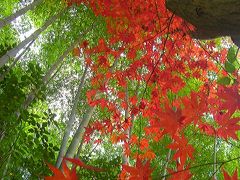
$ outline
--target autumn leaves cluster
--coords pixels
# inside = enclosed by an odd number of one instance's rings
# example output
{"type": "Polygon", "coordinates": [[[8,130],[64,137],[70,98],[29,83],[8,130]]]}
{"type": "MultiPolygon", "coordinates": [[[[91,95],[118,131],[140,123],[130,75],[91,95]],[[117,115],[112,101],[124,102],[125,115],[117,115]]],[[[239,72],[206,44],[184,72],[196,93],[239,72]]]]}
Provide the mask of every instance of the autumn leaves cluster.
{"type": "MultiPolygon", "coordinates": [[[[150,179],[152,169],[149,162],[156,157],[156,153],[148,144],[161,141],[166,136],[171,137],[171,143],[164,147],[174,151],[172,159],[176,164],[176,169],[168,169],[168,173],[173,174],[172,178],[180,174],[184,180],[192,177],[189,167],[197,154],[184,133],[187,128],[191,126],[196,131],[215,137],[227,139],[229,138],[238,139],[236,132],[240,129],[239,118],[235,115],[240,106],[239,81],[237,69],[229,72],[226,68],[222,67],[227,59],[227,54],[225,50],[216,50],[215,43],[203,43],[193,39],[187,34],[195,28],[166,9],[164,0],[157,1],[153,0],[147,1],[143,0],[123,1],[108,0],[104,1],[98,0],[89,0],[75,1],[68,1],[68,5],[79,5],[84,4],[92,9],[96,15],[104,17],[109,37],[99,41],[98,46],[92,47],[86,42],[81,43],[74,51],[74,55],[79,56],[83,53],[85,61],[93,74],[91,81],[92,89],[85,94],[90,106],[97,106],[104,111],[108,111],[108,116],[102,119],[97,119],[86,128],[85,137],[86,143],[90,138],[92,132],[97,131],[104,136],[109,136],[112,143],[117,144],[121,142],[126,156],[136,160],[136,166],[131,166],[128,161],[122,168],[120,179],[150,179]],[[234,81],[227,83],[217,81],[218,77],[229,76],[234,81]],[[195,80],[195,87],[190,83],[195,80]],[[207,120],[209,116],[212,121],[207,120]]],[[[224,177],[228,176],[224,170],[224,177]]]]}

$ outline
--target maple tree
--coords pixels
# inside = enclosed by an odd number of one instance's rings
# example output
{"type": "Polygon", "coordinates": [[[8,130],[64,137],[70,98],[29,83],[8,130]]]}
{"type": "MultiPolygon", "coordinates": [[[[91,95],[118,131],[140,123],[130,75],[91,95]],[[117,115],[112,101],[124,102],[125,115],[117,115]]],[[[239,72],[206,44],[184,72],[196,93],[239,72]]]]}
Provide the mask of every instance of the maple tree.
{"type": "MultiPolygon", "coordinates": [[[[83,161],[74,158],[77,148],[81,149],[81,144],[88,144],[92,143],[101,146],[105,138],[111,143],[122,148],[122,164],[117,165],[122,169],[118,176],[119,179],[151,179],[152,176],[157,177],[175,179],[190,179],[194,177],[194,167],[199,167],[198,159],[201,153],[197,146],[204,146],[205,141],[193,140],[197,133],[214,140],[213,157],[213,163],[201,166],[213,166],[213,170],[209,174],[216,179],[219,169],[229,162],[239,160],[240,157],[236,156],[229,161],[217,161],[217,149],[218,141],[239,140],[240,118],[239,111],[240,105],[239,82],[239,61],[237,57],[238,50],[234,46],[228,49],[218,45],[214,40],[204,42],[191,38],[197,28],[191,24],[167,9],[165,0],[135,0],[129,1],[117,0],[70,0],[65,2],[68,9],[79,5],[81,12],[90,7],[92,11],[85,23],[90,24],[86,32],[80,31],[85,37],[71,46],[76,48],[67,50],[67,54],[71,51],[76,58],[83,56],[84,60],[83,64],[86,70],[90,71],[83,95],[86,101],[84,105],[85,109],[80,111],[84,116],[75,131],[68,149],[66,150],[67,142],[70,135],[70,130],[66,130],[64,136],[66,140],[62,142],[56,167],[49,165],[50,170],[55,174],[45,179],[78,179],[76,166],[99,173],[107,170],[102,167],[88,165],[83,161]],[[101,19],[107,32],[94,42],[90,41],[93,35],[88,33],[90,28],[97,30],[97,24],[101,19]],[[163,158],[167,155],[165,164],[156,164],[158,158],[163,158]],[[72,169],[67,166],[66,160],[74,164],[72,169]],[[159,154],[160,148],[163,154],[159,154]]],[[[222,173],[225,179],[237,179],[237,170],[231,178],[224,169],[222,173]]],[[[68,127],[74,126],[70,118],[68,127]]]]}
{"type": "MultiPolygon", "coordinates": [[[[100,40],[98,46],[91,48],[84,47],[86,55],[92,60],[88,62],[93,72],[96,73],[92,80],[92,84],[95,90],[91,90],[88,94],[88,100],[91,106],[95,106],[99,103],[102,108],[106,108],[110,110],[112,114],[111,120],[113,124],[117,124],[115,128],[121,134],[117,137],[116,135],[112,136],[112,141],[115,143],[122,140],[125,144],[125,150],[127,156],[131,156],[131,151],[129,148],[135,144],[143,151],[140,157],[143,159],[151,159],[147,153],[149,150],[148,142],[153,135],[155,141],[159,141],[164,135],[169,135],[174,142],[167,147],[178,151],[173,157],[183,168],[188,157],[193,158],[194,149],[183,136],[184,128],[193,123],[195,127],[199,127],[205,133],[211,135],[226,138],[230,137],[237,139],[236,132],[240,129],[238,117],[231,119],[235,111],[239,109],[238,77],[236,73],[236,69],[223,68],[223,74],[232,74],[235,78],[235,82],[226,84],[225,82],[217,84],[207,76],[209,72],[219,74],[221,65],[214,59],[222,59],[226,66],[226,54],[214,51],[214,43],[202,44],[198,41],[192,39],[189,34],[194,31],[194,27],[179,17],[167,10],[165,6],[165,1],[127,1],[68,1],[68,7],[75,3],[79,5],[82,3],[89,5],[93,10],[96,15],[100,15],[105,17],[107,23],[108,33],[112,36],[107,40],[100,40]],[[134,126],[134,118],[141,116],[146,120],[149,120],[149,124],[145,128],[145,137],[139,137],[129,145],[128,137],[135,135],[123,133],[134,126]],[[196,92],[190,92],[190,96],[179,96],[179,91],[185,87],[187,78],[197,78],[203,83],[196,92]],[[121,88],[127,88],[130,82],[136,82],[146,87],[143,92],[137,99],[143,99],[138,102],[132,100],[136,96],[130,97],[121,88]],[[124,53],[130,65],[122,71],[109,72],[111,56],[119,60],[124,53]],[[107,99],[97,99],[93,98],[95,93],[99,93],[106,94],[117,94],[121,100],[113,103],[107,99]],[[214,115],[215,123],[219,128],[212,126],[203,121],[204,113],[210,113],[214,115]],[[124,121],[119,120],[121,113],[116,105],[117,103],[125,111],[129,111],[133,116],[125,117],[124,121]],[[108,82],[113,80],[117,81],[120,88],[112,87],[108,82]],[[168,93],[176,94],[175,98],[169,98],[168,93]],[[118,45],[118,51],[111,48],[118,45]],[[139,73],[140,69],[145,71],[145,73],[139,73]],[[94,54],[96,59],[91,59],[94,54]],[[124,97],[129,98],[124,102],[124,97]],[[121,42],[120,47],[117,43],[121,42]],[[106,77],[102,76],[106,73],[106,77]],[[216,101],[218,104],[216,108],[216,101]]],[[[141,173],[123,164],[123,171],[130,173],[133,179],[142,177],[141,173]]],[[[106,135],[106,131],[102,125],[98,128],[94,123],[92,130],[97,130],[106,135]]],[[[192,177],[190,174],[183,179],[192,177]]],[[[139,158],[136,163],[139,167],[139,158]]],[[[101,123],[105,124],[104,119],[101,123]]]]}

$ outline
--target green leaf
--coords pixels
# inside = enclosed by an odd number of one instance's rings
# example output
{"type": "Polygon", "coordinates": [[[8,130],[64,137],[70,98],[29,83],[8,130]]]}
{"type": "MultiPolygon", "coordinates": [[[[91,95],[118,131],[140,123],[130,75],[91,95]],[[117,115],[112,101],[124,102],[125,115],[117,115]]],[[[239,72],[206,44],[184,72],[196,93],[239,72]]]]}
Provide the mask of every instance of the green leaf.
{"type": "Polygon", "coordinates": [[[48,123],[46,122],[45,121],[42,125],[42,129],[43,128],[47,127],[48,123]]]}
{"type": "Polygon", "coordinates": [[[31,133],[34,133],[34,129],[29,129],[27,130],[31,133]]]}
{"type": "Polygon", "coordinates": [[[59,148],[56,146],[54,146],[53,149],[55,151],[59,151],[59,148]]]}
{"type": "Polygon", "coordinates": [[[235,67],[231,62],[227,61],[225,63],[225,70],[230,73],[234,72],[236,69],[235,67]]]}
{"type": "Polygon", "coordinates": [[[217,82],[219,83],[217,84],[225,85],[229,85],[231,81],[232,80],[228,77],[223,77],[219,78],[217,82]]]}
{"type": "Polygon", "coordinates": [[[227,56],[228,61],[232,63],[237,60],[236,57],[236,52],[233,46],[229,49],[227,56]]]}

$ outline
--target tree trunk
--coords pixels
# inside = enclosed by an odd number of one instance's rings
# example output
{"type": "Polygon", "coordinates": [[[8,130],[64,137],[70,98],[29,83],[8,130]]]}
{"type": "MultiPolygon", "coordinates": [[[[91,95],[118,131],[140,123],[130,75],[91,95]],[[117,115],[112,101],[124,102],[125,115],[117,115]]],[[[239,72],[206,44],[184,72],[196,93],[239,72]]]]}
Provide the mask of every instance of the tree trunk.
{"type": "Polygon", "coordinates": [[[67,125],[63,138],[60,149],[57,160],[56,165],[56,167],[60,167],[63,157],[66,152],[67,144],[72,127],[73,124],[75,120],[75,117],[78,104],[80,96],[84,83],[87,72],[87,68],[89,68],[86,66],[83,74],[80,81],[79,87],[78,87],[76,95],[74,99],[74,102],[67,125]]]}
{"type": "Polygon", "coordinates": [[[1,67],[7,63],[10,58],[16,56],[16,55],[19,51],[20,50],[26,46],[30,41],[36,40],[41,33],[45,30],[47,29],[47,27],[56,21],[56,19],[60,17],[65,11],[65,8],[64,10],[57,14],[58,15],[53,16],[45,22],[45,23],[42,27],[37,30],[31,35],[27,38],[14,48],[10,50],[4,55],[0,58],[0,67],[1,67]]]}
{"type": "MultiPolygon", "coordinates": [[[[85,127],[87,127],[92,116],[96,108],[96,106],[92,107],[93,106],[88,106],[87,111],[84,116],[74,136],[65,156],[65,157],[72,158],[73,158],[76,151],[79,146],[80,142],[83,140],[83,136],[85,132],[85,127]]],[[[118,60],[115,60],[112,66],[108,71],[112,73],[116,66],[118,60]]],[[[97,93],[94,98],[95,99],[97,99],[99,97],[99,93],[97,93]]],[[[104,82],[102,83],[107,83],[104,79],[104,82]]]]}
{"type": "Polygon", "coordinates": [[[31,10],[36,6],[42,2],[42,0],[35,0],[33,3],[19,10],[13,14],[5,18],[0,20],[0,28],[1,28],[8,24],[12,21],[16,19],[18,17],[24,14],[29,10],[31,10]]]}
{"type": "Polygon", "coordinates": [[[73,158],[76,151],[79,146],[80,143],[82,139],[85,132],[85,128],[87,127],[90,120],[96,108],[96,106],[92,107],[93,106],[89,106],[87,111],[84,116],[75,134],[70,145],[66,154],[66,157],[71,158],[73,158]]]}
{"type": "Polygon", "coordinates": [[[201,39],[209,39],[224,36],[238,37],[240,34],[240,0],[166,0],[166,5],[168,9],[178,16],[195,26],[196,30],[192,35],[196,38],[201,39]]]}
{"type": "Polygon", "coordinates": [[[81,141],[81,142],[78,148],[77,155],[76,153],[75,158],[79,158],[81,152],[84,142],[85,141],[81,141]]]}
{"type": "MultiPolygon", "coordinates": [[[[125,93],[126,94],[125,98],[125,102],[127,107],[125,109],[125,119],[128,120],[130,116],[129,115],[129,99],[128,90],[128,86],[126,86],[125,93]]],[[[124,147],[123,146],[122,159],[122,164],[127,165],[129,164],[129,156],[126,155],[124,151],[124,147]]],[[[129,128],[125,130],[125,134],[127,137],[127,143],[129,143],[131,134],[130,133],[130,126],[129,128]]]]}

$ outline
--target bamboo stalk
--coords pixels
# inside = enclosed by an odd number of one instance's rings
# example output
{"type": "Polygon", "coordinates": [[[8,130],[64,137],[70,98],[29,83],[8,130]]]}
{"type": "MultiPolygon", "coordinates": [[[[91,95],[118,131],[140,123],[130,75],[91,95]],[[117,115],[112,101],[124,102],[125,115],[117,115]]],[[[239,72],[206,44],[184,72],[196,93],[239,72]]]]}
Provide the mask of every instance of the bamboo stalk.
{"type": "Polygon", "coordinates": [[[34,10],[32,9],[43,1],[41,0],[35,0],[34,2],[27,6],[19,10],[13,14],[0,20],[0,29],[6,25],[9,24],[18,17],[24,14],[28,11],[30,10],[34,10]]]}

